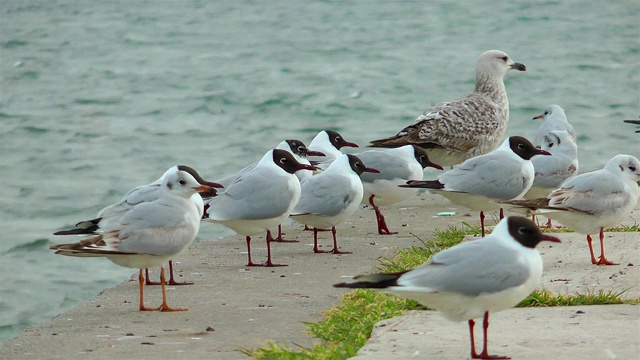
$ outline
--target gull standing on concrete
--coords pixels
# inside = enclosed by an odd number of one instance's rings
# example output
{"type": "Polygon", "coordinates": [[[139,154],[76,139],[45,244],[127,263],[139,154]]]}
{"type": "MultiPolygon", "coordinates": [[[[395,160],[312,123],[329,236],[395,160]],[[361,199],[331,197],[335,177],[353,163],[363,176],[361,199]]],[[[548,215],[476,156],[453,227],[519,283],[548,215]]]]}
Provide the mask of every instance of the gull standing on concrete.
{"type": "Polygon", "coordinates": [[[310,143],[308,147],[310,150],[320,152],[324,154],[324,156],[309,156],[308,160],[320,170],[324,170],[338,157],[343,153],[340,150],[344,147],[353,147],[358,148],[359,146],[355,143],[349,142],[344,139],[342,135],[335,131],[329,130],[323,130],[318,133],[310,143]]]}
{"type": "Polygon", "coordinates": [[[313,176],[302,183],[302,195],[290,217],[295,221],[313,227],[314,237],[314,253],[321,253],[346,254],[351,252],[341,252],[338,247],[336,237],[336,230],[335,226],[350,217],[358,208],[363,196],[363,185],[359,176],[366,172],[378,173],[376,169],[368,168],[356,155],[340,154],[329,166],[325,171],[313,176]],[[322,251],[318,249],[318,230],[331,229],[334,247],[332,251],[322,251]]]}
{"type": "Polygon", "coordinates": [[[543,113],[534,117],[533,120],[537,120],[544,119],[543,123],[539,126],[535,139],[536,146],[541,145],[544,141],[544,136],[552,131],[567,131],[575,143],[577,139],[576,132],[573,127],[568,121],[564,111],[559,105],[551,105],[545,108],[543,113]]]}
{"type": "Polygon", "coordinates": [[[526,71],[525,65],[512,61],[506,53],[496,50],[491,50],[482,54],[478,59],[475,66],[476,78],[474,92],[464,97],[442,103],[426,111],[416,119],[414,124],[406,127],[393,137],[371,141],[372,147],[397,147],[409,144],[413,144],[427,149],[431,160],[443,166],[456,165],[470,158],[488,153],[498,147],[504,136],[509,118],[509,105],[503,80],[506,73],[510,70],[526,71]]]}
{"type": "Polygon", "coordinates": [[[635,156],[619,154],[609,160],[603,169],[578,175],[568,179],[546,197],[537,199],[504,201],[503,203],[516,205],[534,210],[535,214],[559,221],[562,224],[582,234],[586,234],[589,247],[592,264],[603,265],[618,265],[606,259],[604,243],[604,228],[617,225],[632,212],[638,202],[639,192],[637,181],[640,181],[640,162],[635,156]],[[594,256],[591,234],[599,233],[600,239],[600,248],[601,254],[598,261],[594,256]]]}
{"type": "Polygon", "coordinates": [[[198,208],[191,197],[198,192],[211,192],[212,187],[202,184],[188,171],[180,170],[180,167],[172,167],[162,176],[163,181],[157,189],[157,194],[150,199],[124,205],[113,205],[122,211],[121,215],[104,219],[98,223],[101,234],[76,243],[56,245],[50,247],[56,254],[80,257],[105,257],[122,267],[139,268],[140,311],[160,310],[165,311],[181,311],[186,309],[169,308],[166,301],[165,274],[163,264],[182,253],[194,239],[199,230],[202,208],[198,208]],[[163,301],[159,309],[144,307],[144,278],[142,269],[155,266],[161,266],[160,274],[163,301]]]}
{"type": "Polygon", "coordinates": [[[294,174],[300,170],[315,170],[313,166],[299,163],[290,152],[280,149],[274,149],[267,152],[254,168],[241,174],[220,194],[209,201],[204,220],[222,224],[239,234],[245,236],[248,253],[248,266],[285,266],[272,263],[270,245],[272,240],[271,229],[276,227],[288,217],[300,198],[300,182],[294,174]],[[252,236],[266,231],[267,262],[263,264],[256,264],[252,262],[250,241],[252,236]]]}
{"type": "MultiPolygon", "coordinates": [[[[54,233],[54,235],[99,235],[101,228],[110,226],[109,224],[116,223],[133,208],[139,204],[157,200],[163,192],[162,185],[166,177],[179,171],[184,171],[188,173],[202,185],[206,185],[212,188],[209,192],[203,193],[194,193],[191,198],[199,212],[202,217],[204,204],[202,196],[209,197],[216,196],[217,192],[214,188],[222,188],[223,186],[217,183],[205,181],[193,168],[183,165],[179,165],[168,170],[157,180],[149,184],[139,186],[131,190],[118,202],[104,208],[97,214],[96,218],[77,223],[73,229],[59,231],[54,233]]],[[[167,285],[189,285],[194,284],[191,282],[177,282],[174,277],[173,262],[169,259],[169,268],[170,276],[167,285]]],[[[145,277],[146,285],[161,285],[160,282],[152,282],[149,278],[148,269],[145,269],[145,277]]]]}
{"type": "Polygon", "coordinates": [[[529,295],[536,287],[540,281],[543,268],[542,258],[535,247],[542,241],[561,242],[555,237],[543,234],[533,222],[523,217],[511,216],[499,222],[493,233],[486,237],[460,244],[436,254],[425,264],[414,269],[398,273],[366,275],[360,275],[345,283],[334,284],[335,287],[352,288],[369,288],[378,289],[382,292],[416,300],[426,307],[440,311],[445,318],[454,321],[468,320],[471,344],[471,358],[489,359],[506,358],[489,355],[487,348],[488,340],[489,313],[512,308],[529,295]],[[483,329],[484,339],[482,352],[478,354],[475,349],[474,332],[475,318],[483,317],[483,329]]]}
{"type": "Polygon", "coordinates": [[[379,235],[397,234],[388,229],[385,219],[379,207],[398,203],[416,194],[416,190],[400,189],[398,185],[404,184],[409,180],[423,180],[423,168],[430,167],[443,170],[441,166],[430,161],[427,152],[423,149],[414,145],[406,145],[398,148],[371,150],[356,154],[364,163],[379,171],[379,173],[363,173],[360,177],[364,187],[363,204],[370,204],[375,211],[379,235]]]}
{"type": "Polygon", "coordinates": [[[482,235],[485,236],[484,211],[488,211],[500,209],[500,218],[503,218],[502,210],[499,205],[491,201],[497,199],[509,200],[522,197],[532,186],[534,179],[534,169],[530,159],[536,155],[551,155],[546,151],[537,149],[525,137],[513,136],[504,141],[498,149],[487,154],[468,159],[457,167],[440,175],[437,180],[417,181],[410,181],[400,187],[421,188],[430,188],[433,192],[443,195],[453,202],[480,211],[482,235]]]}

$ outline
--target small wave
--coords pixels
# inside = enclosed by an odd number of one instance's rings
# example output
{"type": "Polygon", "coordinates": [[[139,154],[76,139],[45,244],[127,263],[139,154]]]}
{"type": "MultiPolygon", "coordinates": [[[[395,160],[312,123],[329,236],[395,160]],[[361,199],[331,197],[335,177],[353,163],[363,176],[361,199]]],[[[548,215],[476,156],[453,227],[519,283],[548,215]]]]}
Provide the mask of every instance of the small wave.
{"type": "Polygon", "coordinates": [[[76,98],[78,99],[74,99],[74,103],[82,105],[112,105],[119,104],[123,101],[122,100],[121,98],[110,98],[100,99],[80,98],[76,98]]]}
{"type": "Polygon", "coordinates": [[[8,254],[17,253],[31,252],[40,250],[48,248],[51,242],[47,239],[43,238],[40,238],[27,243],[17,245],[11,248],[4,252],[4,255],[8,254]]]}

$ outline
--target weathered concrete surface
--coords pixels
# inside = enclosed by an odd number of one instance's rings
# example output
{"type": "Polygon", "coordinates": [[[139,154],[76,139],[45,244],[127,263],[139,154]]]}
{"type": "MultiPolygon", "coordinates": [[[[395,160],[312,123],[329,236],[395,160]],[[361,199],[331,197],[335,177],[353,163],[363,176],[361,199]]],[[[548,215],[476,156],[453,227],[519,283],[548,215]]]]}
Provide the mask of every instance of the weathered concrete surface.
{"type": "MultiPolygon", "coordinates": [[[[337,298],[346,291],[331,286],[349,276],[373,271],[380,257],[393,256],[396,248],[422,244],[413,234],[425,240],[432,238],[433,230],[451,225],[460,226],[461,220],[477,224],[477,213],[453,206],[439,197],[425,193],[403,203],[384,209],[389,227],[400,234],[389,236],[377,236],[373,210],[361,210],[348,222],[338,227],[338,240],[341,250],[354,251],[351,255],[312,254],[312,233],[301,231],[299,226],[286,226],[287,238],[300,239],[301,243],[273,244],[273,260],[290,266],[273,268],[246,268],[246,247],[242,237],[236,236],[195,243],[178,261],[177,268],[184,279],[194,281],[196,285],[171,287],[168,293],[170,306],[189,308],[185,313],[137,312],[137,282],[129,282],[105,291],[95,299],[42,324],[35,326],[0,346],[0,359],[105,359],[124,358],[147,359],[246,359],[239,349],[259,347],[265,339],[308,347],[315,342],[302,323],[321,319],[323,311],[338,303],[337,298]],[[441,211],[457,211],[455,216],[435,216],[441,211]]],[[[623,262],[624,266],[598,267],[590,265],[586,243],[583,236],[562,233],[557,235],[564,241],[553,248],[541,247],[546,268],[542,286],[556,291],[568,292],[600,289],[617,291],[629,288],[625,296],[638,296],[638,266],[625,266],[629,263],[640,265],[638,233],[629,234],[615,233],[607,234],[607,255],[611,260],[623,262]]],[[[556,326],[549,324],[541,326],[533,322],[513,331],[513,335],[527,339],[541,351],[546,346],[545,339],[551,338],[571,344],[580,341],[569,331],[555,333],[556,326]]],[[[509,310],[493,316],[490,339],[493,351],[519,357],[519,350],[508,338],[502,340],[499,334],[501,326],[509,326],[509,317],[526,310],[509,310]]],[[[459,342],[439,341],[458,358],[466,356],[468,349],[465,324],[448,323],[451,328],[461,331],[459,342]]],[[[615,331],[616,336],[629,343],[638,343],[638,327],[636,323],[615,331]]],[[[266,249],[261,238],[253,242],[254,262],[264,258],[266,249]]],[[[148,287],[146,294],[147,305],[160,302],[160,287],[148,287]]],[[[554,317],[541,313],[576,312],[574,308],[561,309],[531,309],[541,318],[554,317]]],[[[429,324],[418,324],[422,331],[439,331],[440,325],[433,327],[429,324]]],[[[610,306],[599,310],[614,316],[621,307],[610,306]]],[[[566,352],[556,358],[572,358],[575,350],[566,346],[566,352]]],[[[609,332],[610,326],[603,322],[592,331],[609,332]]],[[[329,233],[321,233],[322,242],[326,247],[331,243],[329,233]]],[[[595,353],[599,347],[586,342],[595,353]]],[[[594,310],[583,309],[588,316],[594,310]]]]}

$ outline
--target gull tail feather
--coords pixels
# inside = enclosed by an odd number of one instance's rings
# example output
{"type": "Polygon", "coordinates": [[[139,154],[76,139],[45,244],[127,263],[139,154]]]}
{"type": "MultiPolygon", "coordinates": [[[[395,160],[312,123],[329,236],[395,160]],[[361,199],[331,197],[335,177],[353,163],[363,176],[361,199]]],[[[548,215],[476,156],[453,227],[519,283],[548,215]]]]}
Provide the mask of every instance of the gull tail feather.
{"type": "Polygon", "coordinates": [[[399,277],[403,275],[406,271],[403,272],[382,274],[362,275],[354,277],[351,281],[335,284],[332,286],[339,288],[368,288],[381,289],[397,285],[397,281],[399,277]]]}

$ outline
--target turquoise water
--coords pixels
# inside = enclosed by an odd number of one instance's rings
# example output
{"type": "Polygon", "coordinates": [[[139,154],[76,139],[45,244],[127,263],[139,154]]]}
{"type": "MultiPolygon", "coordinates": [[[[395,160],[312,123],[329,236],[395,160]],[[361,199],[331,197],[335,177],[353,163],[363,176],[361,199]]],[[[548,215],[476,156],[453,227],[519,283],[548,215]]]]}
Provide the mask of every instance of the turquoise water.
{"type": "MultiPolygon", "coordinates": [[[[133,272],[103,260],[54,257],[47,246],[62,241],[50,233],[93,215],[101,208],[119,199],[129,188],[156,180],[168,167],[180,163],[192,166],[211,180],[239,169],[285,138],[297,138],[308,143],[318,130],[328,128],[340,131],[347,140],[365,144],[369,140],[392,135],[432,105],[472,91],[475,59],[487,49],[500,49],[528,67],[527,73],[510,72],[505,79],[512,112],[508,133],[533,137],[538,124],[530,120],[549,104],[559,103],[580,135],[578,141],[581,170],[600,168],[612,155],[623,152],[639,155],[639,135],[621,119],[637,118],[640,113],[640,7],[637,0],[588,5],[577,1],[540,1],[495,3],[491,1],[446,2],[324,1],[309,2],[205,1],[96,2],[3,0],[0,4],[0,195],[0,273],[0,342],[16,335],[27,326],[44,320],[128,278],[133,272]]],[[[198,238],[203,239],[231,234],[227,229],[205,224],[198,238]]]]}

